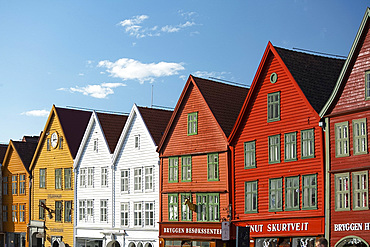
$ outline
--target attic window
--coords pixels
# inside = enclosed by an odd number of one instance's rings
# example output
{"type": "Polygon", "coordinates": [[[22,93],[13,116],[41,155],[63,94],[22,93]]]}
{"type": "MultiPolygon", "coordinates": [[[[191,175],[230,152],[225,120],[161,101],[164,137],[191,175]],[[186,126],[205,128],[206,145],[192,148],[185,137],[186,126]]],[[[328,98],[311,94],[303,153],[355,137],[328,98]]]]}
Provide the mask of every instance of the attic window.
{"type": "Polygon", "coordinates": [[[50,151],[51,149],[50,138],[47,138],[47,151],[50,151]]]}
{"type": "Polygon", "coordinates": [[[190,135],[196,135],[197,133],[197,112],[192,112],[194,113],[189,113],[188,116],[187,127],[188,129],[187,134],[190,135]]]}
{"type": "Polygon", "coordinates": [[[274,84],[275,83],[277,82],[278,77],[276,73],[274,72],[275,73],[271,73],[270,78],[270,82],[274,84]]]}
{"type": "Polygon", "coordinates": [[[135,137],[133,138],[135,138],[134,142],[136,143],[134,143],[135,147],[134,145],[135,149],[140,149],[140,135],[135,135],[135,137]]]}
{"type": "Polygon", "coordinates": [[[59,149],[63,149],[63,138],[61,135],[59,138],[59,149]]]}
{"type": "Polygon", "coordinates": [[[94,152],[98,152],[98,138],[97,138],[95,139],[94,140],[94,152]]]}

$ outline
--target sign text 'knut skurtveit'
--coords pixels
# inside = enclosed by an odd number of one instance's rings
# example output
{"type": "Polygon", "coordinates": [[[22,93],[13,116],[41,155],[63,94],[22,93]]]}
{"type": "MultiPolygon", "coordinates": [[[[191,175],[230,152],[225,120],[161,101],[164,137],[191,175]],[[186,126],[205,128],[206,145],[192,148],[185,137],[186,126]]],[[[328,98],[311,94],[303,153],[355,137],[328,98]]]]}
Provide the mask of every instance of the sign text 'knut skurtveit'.
{"type": "Polygon", "coordinates": [[[370,231],[370,222],[366,223],[350,223],[338,224],[334,224],[334,231],[370,231]]]}
{"type": "Polygon", "coordinates": [[[309,222],[299,222],[291,223],[287,222],[289,223],[275,223],[263,224],[259,224],[249,225],[250,227],[250,231],[253,232],[265,232],[263,231],[272,232],[283,232],[302,231],[308,231],[309,226],[309,222]]]}

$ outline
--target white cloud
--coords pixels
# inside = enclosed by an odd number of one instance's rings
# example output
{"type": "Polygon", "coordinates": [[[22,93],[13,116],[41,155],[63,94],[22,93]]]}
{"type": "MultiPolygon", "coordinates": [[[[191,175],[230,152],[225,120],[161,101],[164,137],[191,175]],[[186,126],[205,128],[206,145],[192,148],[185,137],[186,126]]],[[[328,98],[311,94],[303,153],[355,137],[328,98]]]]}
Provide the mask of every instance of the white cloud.
{"type": "Polygon", "coordinates": [[[123,58],[113,62],[106,60],[98,62],[98,67],[104,67],[109,74],[113,77],[120,78],[123,80],[138,80],[141,84],[146,81],[153,82],[155,78],[176,75],[180,71],[186,69],[179,63],[171,63],[165,62],[153,63],[145,64],[133,59],[123,58]]]}
{"type": "Polygon", "coordinates": [[[183,10],[179,10],[178,13],[180,15],[186,19],[190,19],[191,18],[198,13],[191,11],[193,12],[184,12],[183,10]]]}
{"type": "Polygon", "coordinates": [[[114,94],[114,92],[113,88],[121,87],[122,86],[126,86],[126,84],[120,83],[103,83],[99,85],[88,85],[83,87],[75,86],[77,87],[65,88],[60,88],[57,90],[64,91],[68,91],[73,93],[76,92],[82,93],[84,95],[89,96],[100,99],[107,98],[108,95],[113,94],[114,94]]]}
{"type": "MultiPolygon", "coordinates": [[[[166,25],[162,27],[155,26],[151,27],[145,27],[141,24],[150,17],[146,15],[140,15],[132,17],[131,19],[126,19],[116,24],[124,27],[126,33],[127,33],[131,36],[138,38],[150,37],[159,36],[163,33],[172,33],[181,31],[183,29],[196,25],[195,21],[186,21],[185,23],[181,23],[177,25],[166,25]]],[[[186,12],[188,13],[178,12],[183,18],[188,19],[196,12],[186,12]]]]}
{"type": "Polygon", "coordinates": [[[31,116],[40,117],[45,117],[49,115],[49,111],[45,110],[30,110],[32,111],[22,112],[21,115],[31,116]]]}
{"type": "Polygon", "coordinates": [[[84,73],[80,73],[77,75],[81,76],[84,76],[84,73]]]}
{"type": "Polygon", "coordinates": [[[222,79],[225,77],[223,76],[230,73],[226,72],[216,72],[212,71],[214,72],[202,71],[197,71],[192,74],[197,77],[208,78],[212,77],[213,78],[217,78],[222,79]]]}

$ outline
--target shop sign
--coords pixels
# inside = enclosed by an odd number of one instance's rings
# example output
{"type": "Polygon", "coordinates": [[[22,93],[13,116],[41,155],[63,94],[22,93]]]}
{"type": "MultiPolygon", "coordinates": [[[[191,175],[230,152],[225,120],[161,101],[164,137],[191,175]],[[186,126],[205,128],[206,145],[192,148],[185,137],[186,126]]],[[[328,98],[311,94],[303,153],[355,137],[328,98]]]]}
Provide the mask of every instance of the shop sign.
{"type": "Polygon", "coordinates": [[[334,231],[370,231],[370,222],[366,223],[352,223],[336,224],[332,225],[334,226],[334,231]]]}
{"type": "Polygon", "coordinates": [[[160,228],[161,235],[162,237],[169,236],[189,236],[208,237],[212,237],[221,238],[222,232],[221,224],[203,225],[188,224],[176,225],[169,225],[165,224],[167,225],[161,225],[160,228]]]}

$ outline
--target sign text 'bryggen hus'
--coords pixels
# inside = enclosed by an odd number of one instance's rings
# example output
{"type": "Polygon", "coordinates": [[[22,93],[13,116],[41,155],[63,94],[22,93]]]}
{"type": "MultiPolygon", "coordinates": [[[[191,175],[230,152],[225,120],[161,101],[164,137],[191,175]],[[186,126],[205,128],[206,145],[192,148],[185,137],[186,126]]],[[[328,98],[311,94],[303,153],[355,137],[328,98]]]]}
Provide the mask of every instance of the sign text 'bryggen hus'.
{"type": "Polygon", "coordinates": [[[334,231],[366,231],[370,231],[370,222],[366,223],[350,223],[338,224],[334,224],[334,231]]]}
{"type": "Polygon", "coordinates": [[[199,228],[181,227],[166,227],[164,228],[163,229],[163,233],[182,234],[193,234],[212,235],[221,235],[222,231],[221,227],[220,229],[203,228],[199,228]]]}

